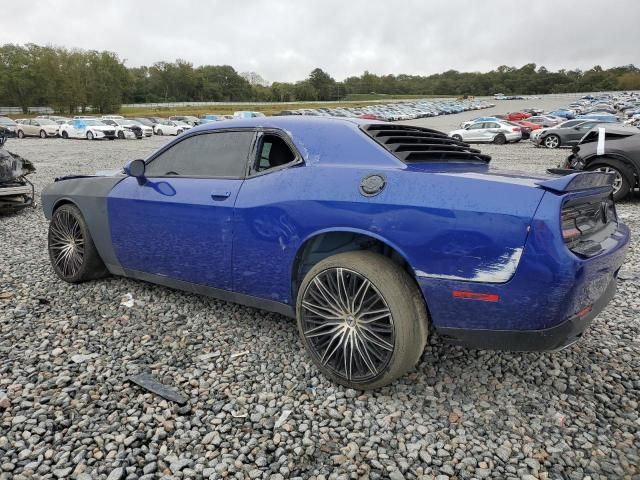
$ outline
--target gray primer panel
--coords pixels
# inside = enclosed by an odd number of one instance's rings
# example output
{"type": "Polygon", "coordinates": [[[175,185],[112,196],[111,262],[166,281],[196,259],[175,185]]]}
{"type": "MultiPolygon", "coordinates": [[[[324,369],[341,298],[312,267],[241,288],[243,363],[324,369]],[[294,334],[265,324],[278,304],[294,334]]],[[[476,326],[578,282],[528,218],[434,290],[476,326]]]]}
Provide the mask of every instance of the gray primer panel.
{"type": "Polygon", "coordinates": [[[68,179],[55,182],[47,186],[42,193],[42,205],[44,213],[47,219],[51,219],[54,208],[59,202],[66,200],[76,205],[80,210],[88,226],[95,245],[103,261],[111,273],[117,275],[124,275],[124,271],[117,259],[112,244],[108,221],[107,198],[110,191],[121,181],[126,177],[122,175],[106,177],[85,177],[68,179]]]}

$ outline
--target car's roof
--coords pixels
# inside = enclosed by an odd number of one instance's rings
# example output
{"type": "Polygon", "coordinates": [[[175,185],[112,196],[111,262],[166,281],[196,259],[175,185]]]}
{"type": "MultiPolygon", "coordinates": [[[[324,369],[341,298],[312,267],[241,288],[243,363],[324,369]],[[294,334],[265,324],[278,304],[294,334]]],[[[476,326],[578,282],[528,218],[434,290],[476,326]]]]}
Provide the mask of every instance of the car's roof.
{"type": "Polygon", "coordinates": [[[266,116],[264,117],[241,118],[220,122],[214,122],[201,125],[189,130],[188,135],[209,131],[218,131],[228,129],[251,128],[278,129],[285,132],[290,136],[306,163],[323,164],[341,164],[396,168],[404,165],[383,147],[374,141],[359,128],[371,124],[384,124],[385,122],[342,117],[308,116],[266,116]]]}

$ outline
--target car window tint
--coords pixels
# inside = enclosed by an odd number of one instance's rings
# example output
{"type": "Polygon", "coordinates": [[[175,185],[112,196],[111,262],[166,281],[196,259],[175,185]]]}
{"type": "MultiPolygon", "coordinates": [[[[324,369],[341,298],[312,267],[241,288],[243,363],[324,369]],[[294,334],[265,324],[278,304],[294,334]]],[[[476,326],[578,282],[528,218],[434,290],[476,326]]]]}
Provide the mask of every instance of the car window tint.
{"type": "Polygon", "coordinates": [[[262,140],[258,155],[256,170],[259,171],[263,171],[289,163],[295,159],[295,155],[283,139],[275,135],[265,134],[262,140]]]}
{"type": "Polygon", "coordinates": [[[471,130],[481,129],[484,128],[484,123],[475,123],[477,124],[473,124],[468,128],[471,130]]]}
{"type": "Polygon", "coordinates": [[[147,175],[152,177],[169,175],[238,178],[244,176],[249,150],[255,133],[248,131],[243,132],[224,132],[203,134],[189,137],[174,145],[154,159],[147,166],[147,175]]]}

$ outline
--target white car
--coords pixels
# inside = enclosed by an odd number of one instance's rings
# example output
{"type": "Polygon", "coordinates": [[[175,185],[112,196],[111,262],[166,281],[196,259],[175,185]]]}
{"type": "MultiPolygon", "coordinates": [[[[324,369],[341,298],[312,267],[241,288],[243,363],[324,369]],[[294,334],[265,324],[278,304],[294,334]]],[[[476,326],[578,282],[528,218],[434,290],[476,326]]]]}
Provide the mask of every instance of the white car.
{"type": "Polygon", "coordinates": [[[57,123],[52,120],[39,118],[33,119],[16,119],[16,134],[19,138],[23,138],[27,136],[38,136],[41,138],[45,138],[58,135],[59,131],[59,127],[57,123]]]}
{"type": "Polygon", "coordinates": [[[467,126],[466,128],[452,131],[448,135],[455,139],[470,143],[491,143],[502,144],[520,141],[522,138],[521,128],[506,122],[496,121],[480,121],[467,126]]]}
{"type": "Polygon", "coordinates": [[[103,117],[101,121],[106,124],[112,126],[116,129],[116,133],[119,139],[140,139],[144,137],[148,137],[153,135],[153,128],[145,126],[136,121],[124,118],[120,119],[103,117]]]}
{"type": "Polygon", "coordinates": [[[163,122],[159,123],[154,126],[154,133],[157,135],[178,135],[192,127],[188,124],[180,121],[168,120],[163,122]]]}
{"type": "Polygon", "coordinates": [[[107,138],[111,140],[115,139],[117,135],[115,128],[112,126],[107,125],[96,119],[75,119],[70,122],[60,125],[60,135],[64,138],[85,138],[89,140],[100,139],[107,138]]]}

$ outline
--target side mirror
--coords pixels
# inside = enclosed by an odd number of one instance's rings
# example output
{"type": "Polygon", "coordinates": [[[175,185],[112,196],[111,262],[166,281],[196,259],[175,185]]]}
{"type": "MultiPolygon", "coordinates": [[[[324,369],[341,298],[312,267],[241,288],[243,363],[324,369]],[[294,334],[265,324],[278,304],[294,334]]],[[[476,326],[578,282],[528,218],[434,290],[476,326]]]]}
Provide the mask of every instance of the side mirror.
{"type": "Polygon", "coordinates": [[[129,162],[124,166],[124,174],[137,178],[139,184],[142,185],[146,180],[145,175],[146,163],[141,159],[137,159],[129,162]]]}

